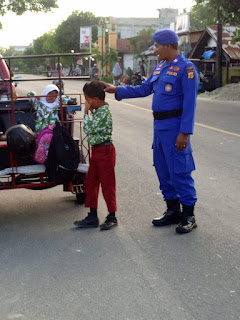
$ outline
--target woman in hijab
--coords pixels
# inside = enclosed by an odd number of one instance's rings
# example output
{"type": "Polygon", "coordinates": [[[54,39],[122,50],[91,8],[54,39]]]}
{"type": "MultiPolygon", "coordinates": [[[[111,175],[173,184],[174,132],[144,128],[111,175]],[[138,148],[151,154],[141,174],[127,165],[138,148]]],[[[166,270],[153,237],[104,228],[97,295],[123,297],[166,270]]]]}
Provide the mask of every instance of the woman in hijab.
{"type": "MultiPolygon", "coordinates": [[[[36,118],[35,123],[36,131],[39,132],[48,125],[54,124],[57,120],[59,120],[58,112],[60,108],[60,102],[58,97],[59,91],[58,87],[54,84],[50,84],[45,88],[41,97],[35,97],[36,93],[32,91],[27,94],[29,98],[29,100],[32,104],[36,112],[36,118]]],[[[67,104],[67,102],[72,98],[70,98],[66,96],[62,96],[62,98],[63,104],[67,104]]]]}

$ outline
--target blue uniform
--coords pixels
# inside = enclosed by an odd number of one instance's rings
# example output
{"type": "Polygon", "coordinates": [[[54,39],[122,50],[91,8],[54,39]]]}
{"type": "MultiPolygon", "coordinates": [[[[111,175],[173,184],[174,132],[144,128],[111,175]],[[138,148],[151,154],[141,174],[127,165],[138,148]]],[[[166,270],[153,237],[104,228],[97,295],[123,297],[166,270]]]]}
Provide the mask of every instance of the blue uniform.
{"type": "Polygon", "coordinates": [[[169,63],[163,62],[156,66],[149,78],[139,86],[133,87],[127,86],[121,87],[117,87],[116,99],[119,101],[125,98],[145,97],[153,93],[152,108],[153,112],[163,112],[178,109],[183,109],[182,115],[174,118],[159,120],[154,120],[154,133],[153,146],[154,164],[160,183],[160,188],[166,201],[178,198],[180,203],[187,206],[194,206],[197,200],[196,192],[194,186],[194,181],[191,174],[195,167],[194,161],[192,155],[192,150],[189,135],[188,145],[183,151],[176,151],[176,139],[179,133],[192,134],[194,129],[194,123],[198,83],[198,75],[194,65],[180,54],[169,63]]]}

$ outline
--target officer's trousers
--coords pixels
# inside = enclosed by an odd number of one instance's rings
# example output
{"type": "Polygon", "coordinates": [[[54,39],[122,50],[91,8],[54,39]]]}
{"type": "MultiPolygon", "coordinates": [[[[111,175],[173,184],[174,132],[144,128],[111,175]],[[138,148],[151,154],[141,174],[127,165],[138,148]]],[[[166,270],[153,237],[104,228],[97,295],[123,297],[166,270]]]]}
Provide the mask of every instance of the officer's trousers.
{"type": "Polygon", "coordinates": [[[154,165],[160,184],[160,189],[162,192],[164,199],[169,200],[179,198],[180,203],[187,206],[193,206],[197,200],[196,191],[194,185],[194,181],[191,174],[194,169],[195,171],[195,166],[192,154],[192,150],[190,140],[190,135],[187,147],[181,151],[176,151],[176,140],[179,130],[174,129],[172,130],[158,130],[154,129],[153,151],[154,165]]]}

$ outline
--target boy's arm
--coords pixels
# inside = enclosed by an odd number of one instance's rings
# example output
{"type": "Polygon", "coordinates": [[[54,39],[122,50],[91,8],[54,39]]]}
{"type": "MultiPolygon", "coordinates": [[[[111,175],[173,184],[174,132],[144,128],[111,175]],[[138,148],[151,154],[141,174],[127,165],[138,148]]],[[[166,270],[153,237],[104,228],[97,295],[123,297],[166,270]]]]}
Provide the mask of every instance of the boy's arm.
{"type": "Polygon", "coordinates": [[[88,115],[89,112],[91,108],[91,105],[86,101],[85,101],[84,118],[84,122],[83,129],[86,134],[88,134],[92,132],[92,119],[91,121],[88,115]]]}

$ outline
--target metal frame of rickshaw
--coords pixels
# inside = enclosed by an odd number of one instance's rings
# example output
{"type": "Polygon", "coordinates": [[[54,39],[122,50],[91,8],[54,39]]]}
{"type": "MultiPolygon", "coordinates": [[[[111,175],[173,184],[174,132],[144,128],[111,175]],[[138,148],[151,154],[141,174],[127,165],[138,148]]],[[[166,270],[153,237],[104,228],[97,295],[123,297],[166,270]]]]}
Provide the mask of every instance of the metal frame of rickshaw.
{"type": "MultiPolygon", "coordinates": [[[[8,150],[11,172],[5,175],[0,176],[0,190],[25,188],[38,190],[53,187],[59,185],[59,184],[47,181],[47,177],[45,172],[37,173],[23,174],[18,172],[18,167],[17,160],[12,152],[8,148],[6,138],[4,134],[0,136],[0,149],[5,148],[8,150]]],[[[85,164],[89,162],[90,151],[86,136],[83,133],[83,119],[74,120],[74,117],[67,119],[67,108],[73,110],[74,106],[63,105],[61,89],[60,87],[60,120],[62,125],[66,126],[70,123],[71,127],[71,134],[73,134],[74,125],[78,123],[79,125],[79,138],[78,142],[80,151],[83,156],[82,161],[85,164]]],[[[75,194],[79,203],[83,203],[85,198],[84,189],[84,184],[86,177],[86,173],[82,172],[77,172],[74,177],[72,182],[66,183],[63,184],[63,191],[69,191],[75,194]]],[[[69,54],[52,54],[5,57],[0,58],[8,61],[9,69],[11,69],[11,61],[15,59],[52,58],[57,59],[57,63],[60,63],[60,57],[90,57],[91,54],[83,53],[71,53],[69,54]]],[[[69,80],[90,79],[90,76],[61,77],[59,69],[59,77],[48,77],[29,79],[13,79],[10,74],[10,80],[2,80],[0,81],[18,82],[18,83],[26,81],[47,81],[60,80],[69,80]]],[[[15,106],[20,99],[26,99],[26,96],[19,97],[15,100],[11,93],[12,101],[6,101],[4,112],[8,111],[8,114],[11,118],[11,125],[15,125],[15,113],[16,111],[15,106]]],[[[84,105],[82,94],[68,94],[71,96],[75,95],[79,96],[79,102],[80,106],[84,105]]],[[[1,105],[5,105],[1,101],[1,105]]],[[[0,111],[0,119],[1,117],[1,109],[0,111]]]]}

